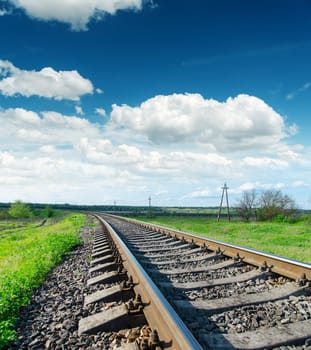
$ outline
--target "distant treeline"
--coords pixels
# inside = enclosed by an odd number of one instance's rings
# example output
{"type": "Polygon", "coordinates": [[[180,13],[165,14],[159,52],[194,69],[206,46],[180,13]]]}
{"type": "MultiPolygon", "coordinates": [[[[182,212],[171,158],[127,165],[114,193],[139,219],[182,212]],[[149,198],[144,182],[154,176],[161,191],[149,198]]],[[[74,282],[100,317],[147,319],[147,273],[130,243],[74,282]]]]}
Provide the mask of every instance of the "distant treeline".
{"type": "MultiPolygon", "coordinates": [[[[102,211],[110,213],[122,213],[122,215],[143,215],[141,214],[150,215],[150,214],[157,215],[180,215],[184,216],[199,215],[217,215],[218,211],[217,207],[173,207],[160,207],[152,206],[154,207],[144,206],[132,206],[104,205],[78,205],[68,204],[34,203],[24,203],[33,210],[38,209],[43,209],[47,207],[54,209],[62,210],[79,211],[87,211],[98,212],[102,211]]],[[[0,203],[0,209],[8,209],[13,203],[0,203]]],[[[230,214],[236,214],[234,209],[230,211],[230,214]]]]}
{"type": "MultiPolygon", "coordinates": [[[[218,207],[203,208],[205,207],[160,207],[138,206],[127,206],[105,205],[82,205],[60,204],[34,203],[24,203],[34,212],[42,210],[48,207],[52,210],[70,211],[89,212],[104,212],[117,215],[129,217],[144,217],[148,218],[158,216],[185,216],[189,217],[193,216],[198,217],[208,217],[212,218],[217,217],[218,211],[218,207]]],[[[0,211],[7,211],[13,203],[0,203],[0,211]]],[[[232,209],[229,214],[233,218],[238,217],[236,211],[232,209]]],[[[225,217],[228,215],[223,212],[221,217],[225,217]]]]}
{"type": "MultiPolygon", "coordinates": [[[[113,214],[125,216],[144,216],[148,217],[153,216],[169,215],[180,216],[194,216],[217,217],[218,213],[219,207],[169,207],[129,206],[107,205],[77,205],[69,204],[33,203],[26,203],[30,208],[31,210],[42,209],[48,207],[52,209],[61,210],[92,212],[102,212],[102,211],[113,214]]],[[[239,215],[235,208],[230,208],[230,217],[238,219],[239,215]]],[[[8,209],[12,203],[0,203],[0,209],[8,209]]],[[[227,217],[227,213],[225,209],[223,209],[220,217],[227,217]]],[[[311,213],[311,209],[303,212],[306,214],[311,213]]]]}

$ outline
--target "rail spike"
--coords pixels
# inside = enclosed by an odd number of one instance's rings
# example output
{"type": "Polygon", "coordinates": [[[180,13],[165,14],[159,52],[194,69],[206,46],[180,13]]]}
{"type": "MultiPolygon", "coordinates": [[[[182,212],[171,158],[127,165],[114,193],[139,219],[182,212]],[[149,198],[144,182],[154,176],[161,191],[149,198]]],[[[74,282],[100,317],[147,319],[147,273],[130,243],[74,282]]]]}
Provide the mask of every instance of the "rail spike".
{"type": "Polygon", "coordinates": [[[300,277],[297,280],[297,282],[298,286],[303,287],[311,287],[311,280],[308,280],[305,273],[302,273],[300,277]]]}
{"type": "Polygon", "coordinates": [[[266,261],[264,261],[260,268],[260,271],[265,272],[271,272],[271,271],[273,267],[273,265],[268,265],[266,261]]]}
{"type": "Polygon", "coordinates": [[[157,330],[153,329],[150,336],[150,347],[149,345],[150,350],[156,350],[160,349],[162,350],[163,348],[161,344],[157,330]]]}
{"type": "Polygon", "coordinates": [[[225,250],[223,250],[219,247],[218,247],[215,252],[217,256],[218,254],[219,256],[223,255],[223,254],[225,250]]]}
{"type": "Polygon", "coordinates": [[[122,286],[122,290],[132,290],[134,286],[134,283],[131,275],[127,280],[123,281],[122,286]]]}
{"type": "Polygon", "coordinates": [[[244,261],[243,260],[246,258],[244,257],[242,257],[238,254],[240,253],[237,253],[236,256],[235,255],[233,259],[235,263],[239,263],[244,261]]]}
{"type": "Polygon", "coordinates": [[[191,241],[191,247],[192,249],[196,247],[197,246],[193,239],[191,241]]]}
{"type": "Polygon", "coordinates": [[[203,251],[208,251],[208,245],[205,243],[203,243],[203,245],[201,247],[203,251]]]}
{"type": "Polygon", "coordinates": [[[135,300],[132,299],[128,301],[127,305],[128,311],[130,314],[134,314],[141,313],[144,307],[144,305],[142,301],[141,296],[140,294],[137,294],[135,300]]]}
{"type": "Polygon", "coordinates": [[[138,293],[134,301],[134,307],[137,309],[142,309],[144,307],[140,293],[139,295],[138,293]]]}

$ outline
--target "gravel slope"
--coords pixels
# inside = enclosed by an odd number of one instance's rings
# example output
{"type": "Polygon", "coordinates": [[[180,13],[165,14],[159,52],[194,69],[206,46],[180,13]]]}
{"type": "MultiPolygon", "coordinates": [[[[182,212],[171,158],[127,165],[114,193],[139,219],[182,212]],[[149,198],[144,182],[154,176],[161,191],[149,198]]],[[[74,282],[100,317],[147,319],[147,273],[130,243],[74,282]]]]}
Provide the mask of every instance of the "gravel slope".
{"type": "MultiPolygon", "coordinates": [[[[72,349],[109,349],[113,338],[112,334],[104,333],[96,336],[88,335],[78,336],[78,322],[83,316],[87,316],[88,311],[83,306],[84,294],[87,292],[86,287],[86,281],[88,277],[89,260],[92,247],[91,243],[95,230],[101,229],[99,226],[93,227],[87,225],[81,229],[81,236],[83,244],[67,254],[63,262],[53,269],[47,277],[45,282],[34,294],[28,307],[23,310],[17,326],[18,341],[9,348],[12,349],[51,349],[55,350],[72,349]]],[[[88,223],[92,222],[93,218],[88,218],[88,223]]]]}

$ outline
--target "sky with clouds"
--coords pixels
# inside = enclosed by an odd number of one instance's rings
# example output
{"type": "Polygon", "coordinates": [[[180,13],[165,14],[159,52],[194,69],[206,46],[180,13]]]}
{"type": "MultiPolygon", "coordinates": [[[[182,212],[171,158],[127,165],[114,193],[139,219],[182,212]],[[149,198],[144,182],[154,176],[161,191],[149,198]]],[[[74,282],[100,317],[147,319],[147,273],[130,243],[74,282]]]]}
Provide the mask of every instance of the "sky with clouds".
{"type": "Polygon", "coordinates": [[[148,205],[148,198],[152,197],[152,205],[167,206],[210,206],[219,205],[222,185],[226,182],[229,188],[229,201],[233,206],[244,190],[279,189],[294,198],[299,207],[311,208],[311,144],[310,140],[311,84],[311,2],[307,0],[257,0],[249,2],[241,0],[181,0],[0,0],[0,37],[0,202],[11,202],[18,199],[29,202],[89,204],[148,205]]]}

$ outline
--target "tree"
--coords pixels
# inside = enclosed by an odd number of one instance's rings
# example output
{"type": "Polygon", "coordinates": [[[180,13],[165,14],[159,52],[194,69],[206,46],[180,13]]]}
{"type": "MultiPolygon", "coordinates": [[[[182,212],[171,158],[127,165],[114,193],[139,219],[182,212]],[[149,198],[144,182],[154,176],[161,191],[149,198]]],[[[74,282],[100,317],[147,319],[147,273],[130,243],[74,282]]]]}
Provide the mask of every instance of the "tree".
{"type": "Polygon", "coordinates": [[[44,217],[49,218],[53,217],[55,215],[54,210],[50,207],[48,206],[47,205],[43,211],[43,213],[44,217]]]}
{"type": "Polygon", "coordinates": [[[257,194],[255,190],[252,190],[248,191],[243,191],[242,196],[239,200],[237,204],[238,209],[237,209],[239,214],[245,221],[249,221],[252,216],[256,214],[255,212],[256,208],[255,209],[256,204],[257,194]]]}
{"type": "Polygon", "coordinates": [[[259,200],[259,206],[258,213],[259,219],[264,220],[273,220],[276,216],[281,215],[285,217],[288,217],[296,212],[296,205],[294,200],[287,195],[283,195],[280,190],[265,190],[262,194],[259,200]]]}
{"type": "Polygon", "coordinates": [[[33,215],[31,210],[26,204],[19,200],[17,201],[11,205],[8,211],[9,215],[12,217],[20,219],[21,218],[29,218],[33,215]]]}

